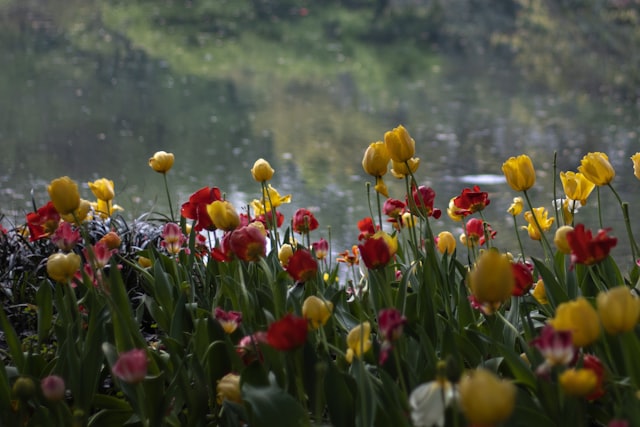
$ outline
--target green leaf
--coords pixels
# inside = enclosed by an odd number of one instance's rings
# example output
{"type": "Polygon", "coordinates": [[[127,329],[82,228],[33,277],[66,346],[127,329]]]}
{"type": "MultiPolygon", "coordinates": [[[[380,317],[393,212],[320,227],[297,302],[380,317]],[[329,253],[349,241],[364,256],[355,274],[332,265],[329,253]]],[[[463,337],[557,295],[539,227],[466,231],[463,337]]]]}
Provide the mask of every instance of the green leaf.
{"type": "Polygon", "coordinates": [[[492,343],[498,348],[500,354],[509,367],[516,381],[517,382],[524,385],[532,391],[535,391],[537,387],[537,382],[536,377],[530,368],[514,350],[499,342],[492,343]]]}
{"type": "Polygon", "coordinates": [[[91,417],[87,425],[89,427],[101,427],[124,426],[126,422],[130,419],[133,414],[133,410],[102,410],[97,413],[91,417]]]}
{"type": "Polygon", "coordinates": [[[132,411],[131,406],[127,401],[110,395],[100,394],[96,394],[93,398],[92,405],[99,409],[113,410],[120,411],[132,411]]]}
{"type": "Polygon", "coordinates": [[[0,307],[0,328],[4,333],[4,338],[8,346],[12,359],[13,363],[17,368],[19,372],[22,372],[25,362],[25,357],[21,347],[21,344],[14,329],[8,319],[1,304],[0,307]]]}
{"type": "Polygon", "coordinates": [[[52,291],[51,287],[47,281],[43,281],[40,285],[36,293],[36,299],[38,318],[37,317],[38,327],[38,340],[40,345],[42,345],[48,337],[50,333],[52,325],[53,312],[52,291]]]}
{"type": "Polygon", "coordinates": [[[358,392],[356,395],[356,400],[355,405],[357,413],[356,422],[356,427],[367,427],[373,425],[375,421],[376,405],[377,403],[371,377],[364,364],[360,359],[354,357],[350,372],[356,382],[358,392]]]}
{"type": "Polygon", "coordinates": [[[551,270],[541,261],[533,257],[533,261],[538,272],[542,277],[544,284],[547,297],[552,308],[556,307],[560,304],[569,300],[569,297],[565,288],[559,283],[551,270]]]}
{"type": "Polygon", "coordinates": [[[265,387],[256,387],[245,381],[242,386],[242,391],[243,401],[247,404],[249,415],[249,425],[257,427],[271,427],[275,426],[284,427],[300,427],[309,426],[310,424],[306,410],[291,396],[278,387],[272,385],[265,387]]]}

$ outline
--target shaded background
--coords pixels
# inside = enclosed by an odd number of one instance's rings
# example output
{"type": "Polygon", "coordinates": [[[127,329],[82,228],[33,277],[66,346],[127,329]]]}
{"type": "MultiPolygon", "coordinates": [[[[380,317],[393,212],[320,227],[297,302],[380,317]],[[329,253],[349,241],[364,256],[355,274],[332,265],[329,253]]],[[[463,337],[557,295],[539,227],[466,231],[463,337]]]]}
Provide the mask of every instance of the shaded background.
{"type": "MultiPolygon", "coordinates": [[[[500,167],[506,158],[523,153],[532,156],[539,180],[531,194],[536,205],[551,208],[554,152],[558,171],[576,169],[582,156],[590,151],[606,151],[618,174],[613,185],[631,203],[635,233],[640,233],[637,211],[639,182],[634,178],[630,156],[639,150],[640,8],[639,0],[483,0],[394,0],[294,1],[246,0],[193,1],[0,0],[0,148],[0,212],[4,226],[22,224],[26,213],[47,201],[46,183],[65,174],[83,184],[83,197],[93,198],[85,182],[103,177],[115,180],[116,200],[130,220],[152,210],[169,212],[161,177],[146,166],[148,158],[158,149],[176,153],[176,162],[168,178],[176,207],[202,186],[219,186],[239,209],[259,194],[259,185],[252,180],[249,170],[256,158],[265,157],[277,171],[272,184],[283,194],[293,193],[293,203],[284,209],[288,219],[298,206],[312,209],[322,225],[315,237],[326,236],[331,225],[335,253],[357,242],[357,221],[369,213],[365,183],[371,180],[361,169],[362,154],[370,142],[382,139],[384,132],[402,123],[415,138],[417,154],[422,160],[417,179],[437,190],[436,207],[446,210],[449,199],[475,183],[490,194],[492,202],[484,216],[498,232],[496,246],[514,251],[517,246],[507,209],[514,195],[502,178],[500,167]]],[[[621,213],[607,188],[601,193],[606,221],[616,236],[626,239],[621,213]]],[[[576,219],[597,229],[596,193],[576,219]]],[[[404,183],[387,177],[392,197],[402,198],[404,183]]],[[[433,229],[462,230],[444,215],[433,229]]],[[[629,248],[621,243],[613,252],[625,256],[629,248]]]]}

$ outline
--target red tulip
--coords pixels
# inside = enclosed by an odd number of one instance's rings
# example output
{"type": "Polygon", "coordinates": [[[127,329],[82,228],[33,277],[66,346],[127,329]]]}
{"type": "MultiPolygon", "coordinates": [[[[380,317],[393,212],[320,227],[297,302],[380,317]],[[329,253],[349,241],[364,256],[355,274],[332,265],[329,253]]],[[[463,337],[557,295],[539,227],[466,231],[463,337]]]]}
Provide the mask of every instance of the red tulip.
{"type": "Polygon", "coordinates": [[[195,231],[200,231],[204,229],[210,230],[214,230],[215,228],[211,219],[207,211],[207,206],[217,200],[221,200],[221,195],[220,190],[216,187],[204,187],[191,195],[188,202],[184,203],[181,208],[181,215],[186,218],[197,221],[194,226],[195,231]]]}
{"type": "Polygon", "coordinates": [[[566,236],[568,244],[571,249],[571,262],[580,264],[591,265],[598,263],[607,257],[611,249],[616,246],[618,238],[607,236],[608,229],[600,230],[597,235],[593,238],[591,230],[585,230],[584,224],[577,224],[573,231],[568,232],[566,236]]]}
{"type": "Polygon", "coordinates": [[[269,327],[267,333],[267,343],[274,348],[281,351],[287,351],[292,350],[304,344],[306,340],[308,328],[307,321],[305,318],[295,316],[290,313],[279,320],[272,323],[269,327]]]}
{"type": "Polygon", "coordinates": [[[316,260],[310,252],[304,249],[297,249],[289,259],[286,268],[287,273],[297,282],[303,282],[307,281],[315,276],[318,270],[318,265],[316,260]]]}

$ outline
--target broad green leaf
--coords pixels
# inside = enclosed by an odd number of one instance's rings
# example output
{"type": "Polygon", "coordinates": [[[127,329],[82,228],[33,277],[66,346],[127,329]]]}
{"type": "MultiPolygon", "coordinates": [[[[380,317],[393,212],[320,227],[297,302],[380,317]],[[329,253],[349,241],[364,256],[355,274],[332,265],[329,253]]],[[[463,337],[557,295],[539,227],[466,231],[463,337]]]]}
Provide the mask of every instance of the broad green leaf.
{"type": "Polygon", "coordinates": [[[53,299],[51,287],[47,281],[43,281],[40,285],[36,293],[36,299],[38,318],[38,341],[40,345],[44,344],[46,339],[48,338],[51,331],[53,314],[53,299]]]}
{"type": "Polygon", "coordinates": [[[242,394],[243,400],[247,406],[249,414],[249,425],[257,427],[300,427],[309,426],[310,424],[307,412],[294,398],[283,390],[276,386],[272,385],[265,387],[258,387],[253,385],[248,382],[244,382],[242,386],[242,394]]]}
{"type": "Polygon", "coordinates": [[[542,277],[544,284],[547,297],[551,306],[554,308],[560,304],[569,300],[565,287],[558,282],[554,274],[543,262],[535,258],[532,258],[537,271],[542,277]]]}
{"type": "Polygon", "coordinates": [[[8,319],[2,305],[0,305],[0,328],[4,333],[4,338],[8,346],[9,351],[11,355],[13,363],[18,369],[19,372],[22,372],[25,362],[25,358],[20,341],[14,329],[8,319]]]}

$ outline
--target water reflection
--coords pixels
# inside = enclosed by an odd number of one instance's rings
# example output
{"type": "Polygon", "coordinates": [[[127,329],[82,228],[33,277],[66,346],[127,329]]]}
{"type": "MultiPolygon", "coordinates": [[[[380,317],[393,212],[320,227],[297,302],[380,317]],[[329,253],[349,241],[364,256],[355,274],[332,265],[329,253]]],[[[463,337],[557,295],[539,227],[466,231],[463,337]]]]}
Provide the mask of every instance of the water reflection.
{"type": "MultiPolygon", "coordinates": [[[[351,246],[357,240],[357,221],[370,212],[361,160],[368,143],[381,139],[385,131],[403,123],[417,141],[417,154],[422,160],[417,179],[437,190],[436,206],[445,210],[450,198],[476,183],[489,192],[492,201],[485,217],[498,232],[498,247],[513,251],[517,245],[507,208],[515,195],[500,177],[500,166],[507,157],[524,153],[531,156],[538,172],[538,185],[530,192],[535,204],[551,208],[555,152],[557,170],[576,170],[581,156],[590,151],[606,151],[619,176],[614,185],[633,206],[640,203],[629,157],[639,149],[637,109],[596,100],[575,98],[568,94],[547,94],[528,87],[514,70],[498,65],[448,58],[413,81],[391,80],[373,96],[348,72],[315,83],[274,81],[266,88],[256,73],[273,74],[278,70],[255,70],[232,80],[180,74],[162,58],[152,58],[123,39],[107,42],[118,46],[110,56],[94,56],[69,49],[70,57],[49,58],[47,70],[38,66],[51,51],[31,52],[12,45],[1,52],[8,68],[0,87],[1,105],[0,209],[8,224],[22,224],[25,213],[32,210],[31,190],[37,206],[47,201],[46,182],[66,174],[83,183],[104,176],[115,181],[118,202],[132,219],[152,209],[167,212],[162,179],[147,167],[147,159],[157,150],[172,151],[177,161],[168,178],[178,204],[186,201],[189,195],[204,186],[219,186],[237,206],[244,206],[260,193],[248,170],[256,158],[266,157],[277,171],[273,184],[282,194],[293,193],[293,204],[283,207],[288,219],[298,206],[312,209],[323,226],[330,226],[335,252],[351,246]]],[[[610,191],[602,191],[604,215],[621,241],[625,238],[619,209],[610,191]]],[[[597,228],[595,194],[576,219],[597,228]]],[[[392,197],[403,198],[404,182],[388,178],[392,197]]],[[[446,217],[434,223],[434,229],[462,229],[446,217]]],[[[628,252],[622,241],[616,250],[622,255],[628,252]]],[[[83,195],[91,196],[85,185],[83,195]]],[[[533,251],[540,248],[528,242],[533,251]]]]}

